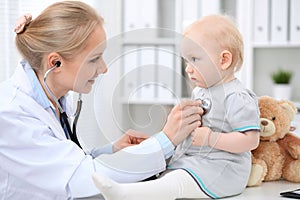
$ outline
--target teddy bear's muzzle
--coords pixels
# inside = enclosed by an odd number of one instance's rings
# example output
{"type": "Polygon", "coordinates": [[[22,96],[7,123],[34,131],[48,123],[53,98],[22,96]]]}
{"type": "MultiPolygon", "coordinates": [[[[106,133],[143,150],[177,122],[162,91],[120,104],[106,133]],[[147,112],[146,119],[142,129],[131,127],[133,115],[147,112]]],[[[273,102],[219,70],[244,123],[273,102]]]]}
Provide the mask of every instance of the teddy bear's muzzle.
{"type": "Polygon", "coordinates": [[[261,118],[260,121],[260,136],[263,137],[267,137],[272,136],[275,132],[275,127],[274,123],[270,120],[265,118],[261,118]]]}

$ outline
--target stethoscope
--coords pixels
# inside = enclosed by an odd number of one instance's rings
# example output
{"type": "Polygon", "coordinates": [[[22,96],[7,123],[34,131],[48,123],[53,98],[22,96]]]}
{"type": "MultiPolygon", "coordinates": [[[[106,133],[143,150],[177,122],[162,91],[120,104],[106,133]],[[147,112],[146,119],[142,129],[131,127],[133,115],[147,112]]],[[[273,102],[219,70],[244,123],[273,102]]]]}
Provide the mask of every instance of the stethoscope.
{"type": "Polygon", "coordinates": [[[62,107],[61,106],[58,100],[51,91],[48,86],[46,82],[46,80],[50,72],[56,68],[60,67],[61,66],[61,62],[59,61],[57,61],[54,66],[47,70],[44,75],[43,80],[45,87],[48,92],[58,107],[60,114],[60,121],[63,127],[64,126],[65,126],[68,132],[69,138],[74,142],[81,148],[81,146],[78,140],[76,133],[76,127],[78,119],[79,118],[82,106],[82,96],[80,92],[79,95],[77,102],[77,107],[76,111],[74,115],[74,118],[72,130],[68,121],[68,117],[66,113],[62,107]]]}
{"type": "Polygon", "coordinates": [[[203,112],[204,110],[203,115],[208,113],[210,111],[212,104],[212,103],[211,99],[207,98],[198,98],[195,100],[199,100],[201,101],[201,105],[200,106],[203,110],[203,112]]]}
{"type": "MultiPolygon", "coordinates": [[[[207,114],[211,109],[212,105],[212,100],[208,98],[203,98],[199,97],[194,100],[201,101],[201,105],[200,106],[203,110],[203,115],[207,114]]],[[[191,143],[189,144],[187,145],[189,146],[182,145],[183,150],[182,148],[181,154],[180,152],[177,156],[175,156],[171,159],[174,161],[181,157],[184,153],[185,154],[189,147],[190,147],[191,143]]]]}

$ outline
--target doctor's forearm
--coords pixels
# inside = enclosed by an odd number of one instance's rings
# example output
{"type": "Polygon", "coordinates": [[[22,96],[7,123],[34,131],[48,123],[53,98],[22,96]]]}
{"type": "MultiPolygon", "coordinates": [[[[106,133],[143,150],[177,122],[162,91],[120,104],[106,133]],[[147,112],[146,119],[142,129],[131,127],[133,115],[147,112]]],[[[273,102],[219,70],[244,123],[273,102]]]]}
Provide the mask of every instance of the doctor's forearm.
{"type": "Polygon", "coordinates": [[[152,137],[142,142],[141,144],[125,148],[113,154],[108,155],[106,154],[101,155],[95,158],[95,163],[96,171],[102,173],[116,181],[121,182],[134,182],[142,180],[158,173],[162,171],[166,168],[165,156],[161,146],[157,139],[152,137]]]}

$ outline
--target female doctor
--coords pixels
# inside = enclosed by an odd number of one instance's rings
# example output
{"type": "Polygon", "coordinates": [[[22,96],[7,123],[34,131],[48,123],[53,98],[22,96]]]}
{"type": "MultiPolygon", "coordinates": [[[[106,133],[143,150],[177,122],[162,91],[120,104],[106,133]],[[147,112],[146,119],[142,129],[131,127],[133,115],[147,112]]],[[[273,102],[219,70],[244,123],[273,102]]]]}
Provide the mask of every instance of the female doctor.
{"type": "Polygon", "coordinates": [[[73,115],[71,107],[72,102],[68,94],[71,90],[80,93],[88,93],[98,76],[105,73],[107,69],[102,57],[105,47],[106,36],[102,25],[103,19],[89,6],[79,1],[62,1],[54,4],[45,9],[36,19],[32,20],[31,15],[27,14],[18,19],[15,29],[16,37],[16,45],[23,58],[12,77],[0,85],[1,98],[0,105],[0,199],[7,200],[28,199],[32,200],[57,199],[71,199],[79,197],[86,197],[98,194],[99,190],[94,185],[92,179],[93,172],[98,171],[105,174],[116,181],[127,182],[139,181],[163,171],[166,166],[165,160],[173,154],[174,147],[182,141],[193,130],[200,125],[202,110],[199,106],[200,102],[196,102],[187,100],[176,106],[171,111],[163,131],[146,140],[142,137],[125,134],[113,144],[97,151],[95,155],[103,152],[108,153],[101,159],[102,155],[97,157],[84,152],[81,148],[69,117],[73,115]],[[116,158],[118,162],[114,165],[116,158]],[[146,163],[147,167],[141,164],[146,163]]]}

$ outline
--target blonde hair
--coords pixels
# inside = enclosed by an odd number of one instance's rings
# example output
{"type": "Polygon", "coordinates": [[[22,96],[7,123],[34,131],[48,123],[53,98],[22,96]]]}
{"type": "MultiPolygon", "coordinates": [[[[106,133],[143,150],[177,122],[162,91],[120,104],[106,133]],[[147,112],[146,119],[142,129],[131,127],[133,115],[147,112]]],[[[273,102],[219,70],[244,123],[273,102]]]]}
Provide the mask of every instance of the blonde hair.
{"type": "Polygon", "coordinates": [[[55,3],[46,8],[40,15],[26,26],[24,32],[17,34],[15,40],[17,48],[21,54],[29,63],[33,69],[37,70],[41,69],[43,62],[43,58],[46,53],[55,52],[59,53],[60,56],[66,59],[70,59],[85,47],[87,39],[97,25],[103,25],[103,18],[97,14],[97,12],[91,7],[83,2],[75,1],[64,1],[55,3]]]}
{"type": "Polygon", "coordinates": [[[244,46],[243,39],[241,34],[237,28],[233,20],[229,16],[223,15],[210,15],[204,17],[190,25],[184,33],[188,33],[192,28],[196,26],[196,27],[201,29],[201,33],[205,38],[215,40],[219,44],[222,49],[227,50],[232,53],[232,62],[231,66],[235,67],[235,71],[239,71],[243,63],[244,57],[244,46]]]}

